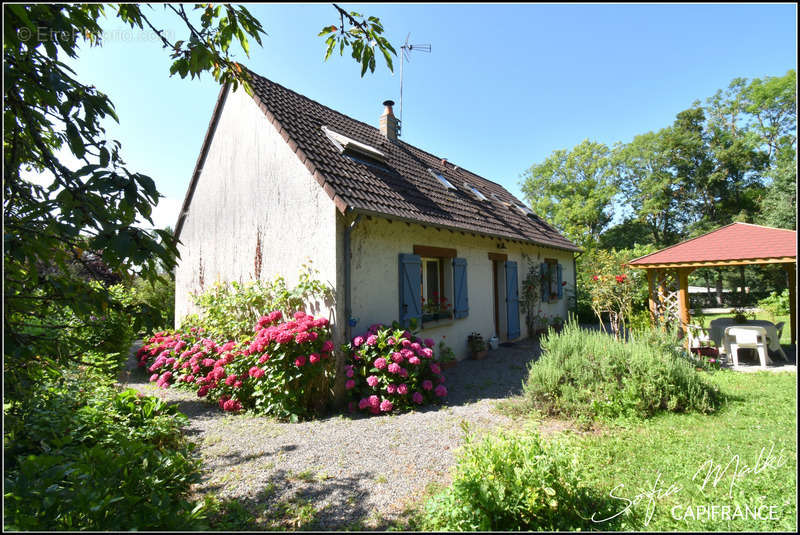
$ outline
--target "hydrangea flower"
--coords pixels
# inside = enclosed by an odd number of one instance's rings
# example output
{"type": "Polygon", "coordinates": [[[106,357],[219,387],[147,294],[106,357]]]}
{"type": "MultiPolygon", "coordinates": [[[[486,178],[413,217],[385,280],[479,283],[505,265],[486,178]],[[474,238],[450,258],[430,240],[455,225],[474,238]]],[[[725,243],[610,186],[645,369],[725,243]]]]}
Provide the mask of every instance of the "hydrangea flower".
{"type": "Polygon", "coordinates": [[[367,377],[366,381],[370,387],[374,387],[378,384],[379,380],[378,377],[377,377],[373,375],[369,375],[371,376],[367,377]]]}
{"type": "Polygon", "coordinates": [[[383,400],[380,404],[380,410],[383,412],[388,412],[392,410],[393,408],[393,404],[388,400],[383,400]]]}
{"type": "Polygon", "coordinates": [[[434,392],[439,397],[445,397],[447,394],[447,390],[445,386],[440,384],[436,388],[434,392]]]}
{"type": "Polygon", "coordinates": [[[345,387],[348,391],[349,390],[355,387],[355,381],[351,379],[346,382],[345,387]]]}

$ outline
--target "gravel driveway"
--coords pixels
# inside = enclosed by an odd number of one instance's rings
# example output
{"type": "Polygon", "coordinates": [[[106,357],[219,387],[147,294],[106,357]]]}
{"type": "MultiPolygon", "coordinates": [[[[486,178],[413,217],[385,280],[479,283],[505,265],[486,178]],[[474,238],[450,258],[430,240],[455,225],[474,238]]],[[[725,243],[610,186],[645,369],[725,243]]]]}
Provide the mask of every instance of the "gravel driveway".
{"type": "Polygon", "coordinates": [[[510,425],[510,420],[492,410],[496,400],[520,393],[528,362],[539,356],[538,342],[523,341],[510,348],[498,348],[481,361],[465,360],[445,372],[448,395],[446,403],[410,413],[375,417],[334,415],[320,420],[300,423],[280,423],[268,417],[227,414],[190,392],[174,389],[162,390],[147,382],[147,377],[137,368],[123,379],[131,388],[178,403],[179,409],[191,419],[187,433],[198,446],[206,471],[198,492],[212,492],[220,498],[235,498],[256,516],[258,524],[265,522],[284,504],[292,504],[292,511],[305,510],[305,519],[292,527],[303,529],[381,528],[401,514],[406,504],[415,501],[431,482],[447,483],[457,448],[463,443],[462,422],[467,422],[474,433],[510,425]]]}

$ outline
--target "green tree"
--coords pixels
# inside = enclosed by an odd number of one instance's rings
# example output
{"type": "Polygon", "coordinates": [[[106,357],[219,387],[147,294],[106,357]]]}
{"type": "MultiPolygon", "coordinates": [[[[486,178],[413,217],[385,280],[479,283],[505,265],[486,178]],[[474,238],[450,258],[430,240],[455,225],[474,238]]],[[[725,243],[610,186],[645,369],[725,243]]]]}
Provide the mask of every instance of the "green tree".
{"type": "MultiPolygon", "coordinates": [[[[18,395],[33,380],[41,363],[53,364],[54,348],[68,327],[51,318],[53,309],[67,304],[77,317],[87,319],[116,304],[107,287],[76,277],[71,266],[85,262],[85,250],[97,252],[108,269],[130,279],[135,271],[145,280],[154,281],[175,266],[177,250],[173,236],[164,230],[149,230],[137,225],[138,219],[152,224],[151,213],[160,196],[152,178],[126,168],[119,141],[107,139],[102,123],[108,118],[118,121],[111,99],[93,86],[82,83],[62,60],[78,58],[81,44],[100,45],[103,37],[102,17],[114,17],[133,28],[155,31],[171,58],[170,75],[195,77],[208,72],[220,83],[249,90],[249,72],[233,59],[234,47],[248,54],[251,39],[261,45],[262,26],[244,7],[227,4],[197,4],[187,12],[183,5],[162,5],[182,23],[187,37],[172,42],[147,16],[151,12],[136,4],[26,5],[4,5],[4,324],[4,372],[7,395],[18,395]],[[39,173],[52,181],[46,188],[25,180],[25,173],[39,173]],[[69,153],[78,165],[65,164],[64,153],[69,153]]],[[[387,58],[395,51],[382,36],[380,21],[335,7],[343,22],[334,39],[341,47],[359,51],[352,56],[363,66],[374,70],[375,47],[387,58]]],[[[140,323],[153,316],[138,315],[140,323]]]]}
{"type": "Polygon", "coordinates": [[[571,240],[584,247],[595,245],[600,235],[613,217],[612,200],[618,191],[611,176],[613,171],[609,148],[601,143],[585,140],[570,151],[556,150],[543,163],[534,165],[522,175],[521,189],[533,211],[562,230],[571,240]]]}
{"type": "MultiPolygon", "coordinates": [[[[613,164],[617,181],[625,204],[634,214],[632,219],[646,228],[651,236],[649,242],[661,247],[679,242],[680,233],[688,221],[688,214],[685,208],[688,198],[689,190],[684,182],[675,175],[669,152],[669,143],[677,141],[677,137],[670,127],[655,133],[650,132],[636,136],[630,143],[617,145],[613,152],[613,164]]],[[[628,246],[633,242],[629,241],[627,245],[617,244],[618,248],[628,246]]]]}

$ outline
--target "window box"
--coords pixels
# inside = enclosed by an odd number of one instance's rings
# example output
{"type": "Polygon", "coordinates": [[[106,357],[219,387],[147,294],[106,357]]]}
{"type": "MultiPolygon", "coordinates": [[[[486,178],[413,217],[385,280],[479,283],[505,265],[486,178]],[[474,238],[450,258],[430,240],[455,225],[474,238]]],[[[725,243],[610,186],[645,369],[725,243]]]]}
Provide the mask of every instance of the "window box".
{"type": "Polygon", "coordinates": [[[453,320],[452,314],[448,315],[440,315],[442,316],[435,319],[433,319],[433,315],[423,315],[423,323],[422,328],[426,329],[450,325],[454,323],[454,318],[453,320]]]}

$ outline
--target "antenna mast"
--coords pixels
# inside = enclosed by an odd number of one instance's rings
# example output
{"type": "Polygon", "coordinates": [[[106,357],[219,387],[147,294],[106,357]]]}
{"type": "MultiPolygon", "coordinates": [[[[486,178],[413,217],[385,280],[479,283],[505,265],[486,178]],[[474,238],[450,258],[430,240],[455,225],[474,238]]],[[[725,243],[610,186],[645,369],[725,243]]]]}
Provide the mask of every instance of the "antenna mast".
{"type": "Polygon", "coordinates": [[[403,105],[403,65],[406,61],[410,61],[410,52],[414,51],[431,52],[431,44],[409,44],[410,33],[409,33],[404,44],[400,47],[402,52],[401,62],[400,85],[400,125],[402,129],[403,105]]]}

